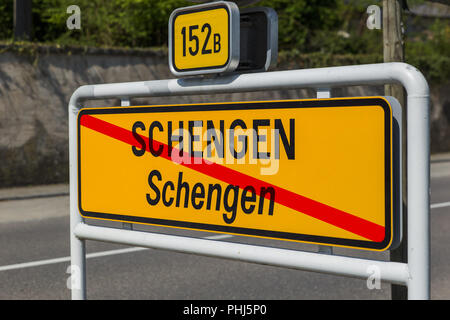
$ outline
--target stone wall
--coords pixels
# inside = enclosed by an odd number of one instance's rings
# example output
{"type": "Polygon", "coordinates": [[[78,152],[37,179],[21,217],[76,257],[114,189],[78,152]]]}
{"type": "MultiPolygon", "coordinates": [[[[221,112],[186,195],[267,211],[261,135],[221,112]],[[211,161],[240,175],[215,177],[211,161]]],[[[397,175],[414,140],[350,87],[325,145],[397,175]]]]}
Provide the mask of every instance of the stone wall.
{"type": "MultiPolygon", "coordinates": [[[[169,71],[166,53],[160,50],[108,50],[90,49],[66,50],[41,46],[31,52],[22,52],[18,50],[0,50],[0,187],[19,185],[42,184],[68,181],[68,124],[67,105],[72,92],[82,85],[91,84],[136,81],[173,78],[169,71]]],[[[297,98],[315,98],[315,92],[307,89],[244,93],[179,97],[141,98],[132,100],[133,105],[258,100],[290,99],[297,98]]],[[[431,146],[432,152],[450,151],[450,83],[432,87],[432,142],[431,146]]],[[[383,95],[383,87],[351,87],[333,90],[333,96],[383,95]]],[[[92,106],[111,106],[121,104],[118,100],[88,102],[92,106]]],[[[295,61],[288,61],[276,67],[280,70],[295,68],[295,61]]]]}

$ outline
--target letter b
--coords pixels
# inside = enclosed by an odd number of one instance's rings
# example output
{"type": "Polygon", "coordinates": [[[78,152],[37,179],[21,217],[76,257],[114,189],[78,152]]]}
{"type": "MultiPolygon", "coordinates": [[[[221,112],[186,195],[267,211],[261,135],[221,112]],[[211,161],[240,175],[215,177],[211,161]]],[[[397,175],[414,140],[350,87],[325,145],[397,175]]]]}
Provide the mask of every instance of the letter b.
{"type": "Polygon", "coordinates": [[[221,40],[220,34],[216,33],[215,35],[214,33],[214,53],[220,52],[221,48],[220,40],[221,40]]]}

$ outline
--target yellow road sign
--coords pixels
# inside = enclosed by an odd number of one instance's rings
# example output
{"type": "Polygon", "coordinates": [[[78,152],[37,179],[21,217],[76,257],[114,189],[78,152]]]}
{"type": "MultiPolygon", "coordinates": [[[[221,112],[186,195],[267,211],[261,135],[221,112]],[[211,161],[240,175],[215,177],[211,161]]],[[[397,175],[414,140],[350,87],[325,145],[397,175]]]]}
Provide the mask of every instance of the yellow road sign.
{"type": "Polygon", "coordinates": [[[235,3],[222,1],[212,3],[199,5],[176,9],[172,14],[169,20],[169,63],[171,71],[177,76],[198,74],[203,73],[224,72],[233,71],[237,66],[239,62],[239,11],[235,3]]]}
{"type": "Polygon", "coordinates": [[[393,117],[390,103],[382,97],[355,98],[226,103],[187,105],[81,109],[78,118],[78,138],[79,210],[84,217],[115,220],[307,242],[379,250],[387,249],[392,244],[395,206],[393,152],[393,117]]]}

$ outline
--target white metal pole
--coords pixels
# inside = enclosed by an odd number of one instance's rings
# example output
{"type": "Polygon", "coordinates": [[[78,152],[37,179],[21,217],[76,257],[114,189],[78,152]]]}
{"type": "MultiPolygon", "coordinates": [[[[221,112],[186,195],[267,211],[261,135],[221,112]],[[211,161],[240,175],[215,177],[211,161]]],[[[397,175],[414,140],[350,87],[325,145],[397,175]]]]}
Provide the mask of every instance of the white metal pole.
{"type": "MultiPolygon", "coordinates": [[[[79,93],[84,91],[79,88],[72,96],[70,101],[68,110],[69,118],[69,170],[70,192],[70,241],[71,263],[70,269],[71,273],[71,295],[73,300],[82,300],[86,299],[86,275],[85,240],[81,238],[76,237],[74,231],[77,225],[82,224],[83,220],[81,216],[78,212],[78,197],[77,156],[77,116],[79,109],[78,105],[79,101],[79,93]]],[[[87,88],[88,93],[84,94],[88,96],[93,92],[87,88]]]]}
{"type": "Polygon", "coordinates": [[[370,275],[369,271],[372,266],[380,270],[381,281],[391,282],[406,285],[408,281],[409,274],[407,265],[402,263],[369,260],[357,258],[323,254],[294,250],[218,241],[144,232],[102,227],[83,224],[79,224],[74,231],[77,237],[92,240],[103,241],[134,246],[168,250],[180,252],[247,262],[310,271],[367,279],[370,275]]]}
{"type": "MultiPolygon", "coordinates": [[[[190,78],[82,86],[74,92],[69,105],[70,137],[69,144],[70,149],[71,217],[71,250],[73,264],[82,266],[84,278],[84,244],[80,239],[91,239],[116,242],[114,238],[102,237],[100,233],[114,234],[121,238],[121,233],[85,226],[78,212],[77,204],[76,137],[76,114],[78,102],[84,99],[98,99],[118,97],[123,98],[136,96],[167,96],[205,94],[304,88],[327,88],[360,85],[381,85],[391,83],[403,84],[407,92],[408,110],[407,152],[408,178],[408,264],[401,264],[406,268],[387,281],[400,284],[404,282],[405,271],[407,273],[408,299],[428,299],[430,295],[430,256],[429,189],[429,87],[423,75],[414,67],[404,63],[384,63],[378,64],[271,72],[236,75],[220,76],[213,78],[190,78]]],[[[302,257],[328,264],[329,268],[323,268],[315,262],[314,267],[302,266],[307,270],[331,273],[347,274],[343,266],[353,269],[351,264],[344,263],[333,265],[336,261],[334,256],[326,255],[313,256],[309,254],[302,257]],[[341,270],[333,272],[334,268],[341,270]]],[[[134,231],[122,230],[128,239],[126,243],[140,243],[144,246],[151,235],[143,235],[134,231]]],[[[73,298],[85,298],[85,283],[80,291],[73,291],[73,298]]],[[[197,239],[184,239],[186,243],[197,242],[197,239]]],[[[388,267],[381,272],[389,274],[388,267]]],[[[165,249],[177,250],[176,246],[165,249]]],[[[250,251],[246,251],[249,256],[253,256],[250,251]]],[[[267,264],[271,264],[269,260],[263,260],[267,264]]],[[[356,272],[361,276],[361,269],[356,272]]],[[[182,245],[181,241],[176,244],[182,245]]],[[[385,274],[382,278],[387,279],[385,274]]]]}
{"type": "Polygon", "coordinates": [[[407,163],[408,169],[407,173],[408,183],[408,218],[407,222],[408,228],[408,263],[411,277],[408,286],[408,299],[430,299],[430,228],[429,207],[430,178],[429,173],[430,169],[429,158],[430,154],[429,147],[429,118],[428,97],[422,96],[408,96],[407,133],[407,163]]]}

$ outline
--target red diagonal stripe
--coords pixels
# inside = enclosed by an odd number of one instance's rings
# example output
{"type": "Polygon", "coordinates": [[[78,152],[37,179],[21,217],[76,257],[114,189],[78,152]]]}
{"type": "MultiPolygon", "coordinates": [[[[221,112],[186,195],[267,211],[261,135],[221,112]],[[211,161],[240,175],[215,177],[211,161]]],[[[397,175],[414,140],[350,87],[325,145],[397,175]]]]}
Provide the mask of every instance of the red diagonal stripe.
{"type": "MultiPolygon", "coordinates": [[[[276,195],[275,202],[317,219],[368,239],[372,241],[379,242],[383,241],[385,236],[385,228],[377,224],[319,202],[266,182],[218,164],[206,161],[202,159],[191,157],[186,152],[180,156],[189,161],[183,161],[179,164],[232,185],[237,185],[242,189],[248,186],[253,186],[258,194],[262,187],[270,187],[274,188],[276,195]]],[[[128,130],[86,114],[80,117],[80,125],[98,132],[133,146],[141,147],[134,137],[132,132],[128,130]]],[[[169,146],[163,143],[153,140],[153,149],[157,150],[162,147],[163,151],[160,156],[168,160],[172,160],[169,154],[169,146]]],[[[148,152],[150,151],[148,138],[141,136],[145,140],[148,152]]],[[[176,148],[171,151],[180,153],[176,148]]]]}

